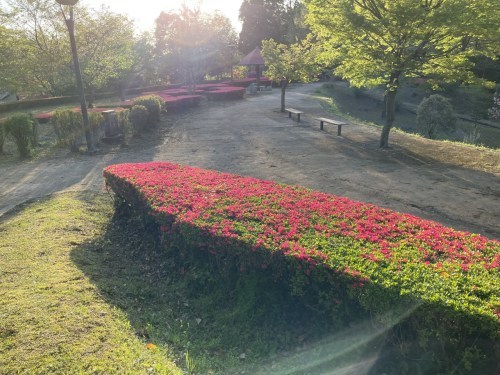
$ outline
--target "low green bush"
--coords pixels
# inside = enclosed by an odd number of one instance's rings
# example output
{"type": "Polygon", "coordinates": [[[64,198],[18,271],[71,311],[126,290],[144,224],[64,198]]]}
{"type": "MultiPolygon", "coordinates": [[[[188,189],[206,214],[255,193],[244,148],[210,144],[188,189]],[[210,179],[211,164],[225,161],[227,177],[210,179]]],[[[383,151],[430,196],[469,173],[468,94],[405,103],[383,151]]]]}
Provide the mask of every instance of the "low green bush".
{"type": "Polygon", "coordinates": [[[142,105],[134,105],[130,110],[128,117],[132,127],[134,136],[140,135],[147,125],[148,117],[148,111],[146,107],[142,105]]]}
{"type": "Polygon", "coordinates": [[[56,110],[53,115],[51,121],[55,131],[59,144],[66,146],[73,152],[78,152],[79,148],[79,142],[83,134],[83,119],[81,113],[68,110],[56,110]]]}
{"type": "Polygon", "coordinates": [[[0,123],[0,155],[4,154],[3,153],[3,149],[5,140],[5,131],[4,124],[1,120],[0,123]]]}
{"type": "Polygon", "coordinates": [[[164,106],[164,102],[159,96],[155,95],[148,95],[146,96],[142,96],[134,100],[134,105],[140,105],[145,106],[148,112],[148,116],[146,124],[147,127],[153,127],[157,125],[160,121],[160,117],[161,111],[164,106]]]}
{"type": "Polygon", "coordinates": [[[21,157],[26,157],[30,156],[31,152],[31,148],[33,141],[33,136],[34,120],[32,116],[24,113],[11,116],[5,121],[5,129],[8,134],[13,138],[15,142],[21,157]]]}
{"type": "Polygon", "coordinates": [[[95,112],[90,112],[88,113],[89,119],[89,126],[92,133],[93,142],[98,144],[99,136],[99,131],[101,127],[104,122],[104,117],[101,113],[95,112]]]}
{"type": "Polygon", "coordinates": [[[457,119],[450,101],[441,95],[436,94],[423,99],[417,110],[417,127],[420,133],[424,136],[431,139],[435,138],[438,130],[453,130],[456,126],[457,119]]]}
{"type": "Polygon", "coordinates": [[[116,115],[121,134],[122,134],[122,144],[127,144],[129,138],[132,133],[133,135],[133,129],[131,129],[131,125],[129,119],[130,110],[128,109],[123,109],[125,110],[118,111],[117,110],[116,115]]]}

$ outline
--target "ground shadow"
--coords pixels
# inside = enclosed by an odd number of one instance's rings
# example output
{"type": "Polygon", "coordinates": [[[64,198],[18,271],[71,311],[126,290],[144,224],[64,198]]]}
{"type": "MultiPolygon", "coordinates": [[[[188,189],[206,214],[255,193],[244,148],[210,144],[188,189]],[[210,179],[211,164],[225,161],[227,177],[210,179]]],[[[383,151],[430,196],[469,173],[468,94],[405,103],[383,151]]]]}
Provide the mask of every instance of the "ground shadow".
{"type": "MultiPolygon", "coordinates": [[[[455,366],[458,374],[468,366],[473,366],[473,373],[495,374],[498,358],[494,351],[495,343],[479,329],[473,334],[464,334],[459,346],[466,348],[480,348],[491,355],[474,361],[446,352],[456,344],[454,335],[437,341],[430,333],[424,350],[415,331],[426,326],[420,315],[422,309],[434,317],[441,313],[444,326],[465,320],[476,322],[478,327],[492,327],[495,323],[478,316],[463,316],[455,311],[410,298],[400,299],[398,291],[369,284],[368,289],[373,296],[389,296],[396,302],[389,311],[384,325],[376,321],[353,300],[348,297],[348,290],[344,286],[360,282],[351,276],[340,274],[330,275],[326,269],[314,270],[316,281],[310,283],[301,271],[294,275],[304,276],[301,296],[289,296],[294,287],[289,281],[289,270],[282,260],[270,261],[265,251],[251,251],[249,245],[239,242],[238,247],[247,247],[255,267],[250,267],[245,257],[214,261],[208,252],[198,251],[177,238],[172,242],[159,238],[153,222],[146,223],[133,216],[115,218],[102,236],[71,251],[71,259],[95,284],[105,300],[125,313],[137,335],[147,342],[175,347],[181,367],[195,366],[200,373],[214,372],[224,374],[250,373],[261,374],[434,374],[439,366],[455,366]],[[339,305],[334,314],[323,309],[321,299],[338,298],[339,305]],[[336,285],[332,295],[327,291],[336,285]]],[[[208,238],[216,244],[219,238],[208,238]]],[[[428,321],[432,327],[440,323],[428,321]]]]}

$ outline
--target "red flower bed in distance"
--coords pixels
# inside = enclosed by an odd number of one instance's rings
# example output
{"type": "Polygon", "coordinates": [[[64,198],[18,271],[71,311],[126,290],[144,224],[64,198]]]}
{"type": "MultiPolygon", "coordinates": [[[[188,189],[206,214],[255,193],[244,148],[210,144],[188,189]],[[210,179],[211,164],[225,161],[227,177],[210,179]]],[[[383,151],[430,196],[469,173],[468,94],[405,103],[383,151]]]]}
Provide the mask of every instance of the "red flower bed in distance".
{"type": "MultiPolygon", "coordinates": [[[[244,243],[246,248],[260,249],[270,253],[279,254],[305,265],[305,273],[309,273],[319,266],[354,276],[360,280],[355,286],[362,287],[365,281],[385,287],[397,288],[401,295],[411,295],[425,301],[442,304],[459,311],[486,316],[499,321],[499,296],[500,242],[478,235],[454,230],[435,222],[348,199],[295,186],[281,185],[273,182],[168,163],[154,162],[150,163],[111,165],[104,170],[106,184],[118,195],[128,201],[140,200],[145,210],[157,220],[163,232],[182,231],[189,227],[185,234],[188,238],[194,229],[221,239],[215,244],[198,244],[216,254],[221,244],[244,243]]],[[[235,252],[242,250],[234,247],[235,252]]]]}

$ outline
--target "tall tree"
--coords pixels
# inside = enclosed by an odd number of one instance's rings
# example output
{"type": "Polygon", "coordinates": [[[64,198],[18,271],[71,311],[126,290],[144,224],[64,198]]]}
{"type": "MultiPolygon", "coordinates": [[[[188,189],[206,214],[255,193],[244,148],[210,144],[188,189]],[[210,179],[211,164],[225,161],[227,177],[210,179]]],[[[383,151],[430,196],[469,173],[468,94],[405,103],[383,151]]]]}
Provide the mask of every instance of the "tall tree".
{"type": "Polygon", "coordinates": [[[133,56],[134,34],[133,22],[126,16],[109,11],[105,6],[98,9],[90,10],[86,8],[79,9],[79,19],[76,23],[77,43],[83,78],[86,89],[93,93],[95,89],[102,89],[112,80],[117,80],[128,73],[132,67],[134,62],[133,56]]]}
{"type": "MultiPolygon", "coordinates": [[[[19,90],[34,94],[44,94],[59,95],[67,92],[74,87],[74,75],[67,30],[58,4],[51,0],[8,0],[8,9],[2,21],[15,35],[15,49],[22,49],[22,57],[11,61],[12,66],[24,74],[17,76],[16,81],[19,90]]],[[[132,64],[133,25],[127,17],[110,12],[107,8],[92,11],[79,4],[75,10],[75,23],[77,43],[84,83],[87,88],[100,88],[130,68],[132,64]]]]}
{"type": "Polygon", "coordinates": [[[494,58],[494,52],[498,50],[500,41],[498,24],[500,8],[497,1],[443,0],[306,0],[309,12],[307,18],[310,25],[328,49],[327,58],[339,65],[335,72],[349,80],[352,85],[358,87],[368,87],[382,84],[386,85],[386,122],[382,130],[380,141],[380,147],[388,147],[390,131],[394,122],[395,102],[400,79],[406,76],[423,76],[430,77],[435,81],[451,82],[456,81],[471,82],[475,79],[471,71],[471,57],[480,54],[484,54],[494,58]]]}
{"type": "Polygon", "coordinates": [[[319,48],[318,44],[312,42],[312,37],[310,36],[300,42],[295,43],[288,46],[277,42],[273,40],[266,40],[262,42],[262,54],[267,67],[266,75],[274,81],[280,82],[281,90],[281,112],[285,112],[285,96],[287,85],[293,81],[300,82],[309,82],[314,81],[321,70],[321,66],[316,61],[319,54],[319,48]]]}
{"type": "Polygon", "coordinates": [[[156,21],[155,37],[156,43],[156,53],[163,66],[164,74],[169,76],[170,80],[177,81],[181,80],[191,85],[203,79],[205,75],[230,66],[233,61],[236,50],[236,35],[228,18],[217,13],[210,15],[202,13],[199,8],[190,8],[184,5],[176,12],[162,12],[156,21]]]}
{"type": "Polygon", "coordinates": [[[239,39],[239,49],[243,54],[247,54],[256,47],[261,45],[262,40],[272,39],[280,43],[285,42],[285,30],[282,23],[285,9],[283,0],[243,0],[239,13],[239,18],[242,23],[242,27],[239,39]]]}

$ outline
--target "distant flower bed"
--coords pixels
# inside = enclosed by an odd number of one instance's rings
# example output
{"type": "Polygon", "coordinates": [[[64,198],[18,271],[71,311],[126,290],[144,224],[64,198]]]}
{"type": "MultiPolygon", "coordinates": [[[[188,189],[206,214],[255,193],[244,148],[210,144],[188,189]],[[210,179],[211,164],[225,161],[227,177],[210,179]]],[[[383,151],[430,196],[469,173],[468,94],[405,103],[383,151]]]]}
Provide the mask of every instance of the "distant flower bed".
{"type": "Polygon", "coordinates": [[[255,83],[256,82],[256,78],[244,78],[242,79],[232,80],[230,84],[230,85],[234,86],[245,87],[245,88],[249,86],[251,83],[255,83]]]}
{"type": "Polygon", "coordinates": [[[198,105],[203,96],[200,95],[178,95],[180,96],[163,97],[167,110],[173,110],[182,109],[198,105]]]}
{"type": "MultiPolygon", "coordinates": [[[[40,122],[38,123],[48,123],[52,119],[54,112],[55,111],[52,111],[48,112],[38,113],[32,116],[40,122]]],[[[123,111],[125,107],[124,107],[120,105],[119,106],[113,107],[102,107],[90,108],[89,107],[88,112],[99,113],[106,111],[113,110],[117,112],[123,111]]],[[[77,112],[82,111],[80,107],[76,107],[71,109],[75,112],[77,112]]]]}
{"type": "Polygon", "coordinates": [[[236,99],[243,99],[246,90],[244,87],[240,87],[226,86],[224,87],[220,87],[212,90],[205,93],[205,94],[209,100],[215,100],[236,99]]]}

